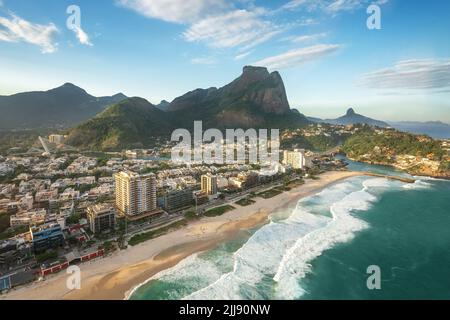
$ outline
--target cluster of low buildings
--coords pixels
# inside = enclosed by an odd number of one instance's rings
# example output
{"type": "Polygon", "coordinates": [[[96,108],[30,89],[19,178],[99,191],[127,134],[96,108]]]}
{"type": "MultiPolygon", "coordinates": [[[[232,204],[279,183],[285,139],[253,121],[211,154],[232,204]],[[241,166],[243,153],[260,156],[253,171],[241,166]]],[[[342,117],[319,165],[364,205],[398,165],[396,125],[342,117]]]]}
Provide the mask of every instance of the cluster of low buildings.
{"type": "Polygon", "coordinates": [[[298,136],[308,137],[323,136],[327,137],[336,136],[348,136],[356,133],[362,129],[358,126],[352,125],[335,125],[323,124],[317,123],[319,124],[311,124],[311,125],[293,130],[288,130],[284,131],[282,136],[282,140],[286,139],[290,139],[294,138],[298,136]]]}
{"type": "MultiPolygon", "coordinates": [[[[0,184],[0,215],[7,215],[9,222],[9,228],[1,234],[10,236],[8,240],[0,242],[0,286],[13,282],[12,274],[28,273],[24,264],[34,263],[33,269],[40,276],[59,271],[71,264],[86,261],[90,257],[103,256],[102,243],[97,236],[104,239],[118,228],[118,219],[125,218],[135,222],[148,217],[153,219],[162,217],[198,206],[217,199],[219,195],[250,188],[276,179],[293,169],[304,169],[309,163],[304,150],[292,150],[283,153],[283,163],[263,167],[239,164],[225,165],[202,165],[184,166],[165,162],[164,169],[160,167],[161,161],[134,158],[130,153],[127,157],[110,158],[106,161],[91,157],[74,153],[52,158],[15,155],[1,159],[2,168],[15,168],[20,166],[23,170],[14,177],[0,184]],[[38,257],[50,250],[58,254],[52,261],[35,265],[38,257]],[[3,276],[10,273],[8,281],[3,276]]],[[[58,143],[59,137],[53,137],[54,143],[58,143]]]]}
{"type": "Polygon", "coordinates": [[[413,167],[419,166],[423,166],[427,168],[429,170],[433,172],[438,172],[440,167],[441,162],[439,161],[432,160],[428,158],[415,156],[413,155],[397,155],[395,158],[394,166],[402,170],[407,170],[413,167]]]}

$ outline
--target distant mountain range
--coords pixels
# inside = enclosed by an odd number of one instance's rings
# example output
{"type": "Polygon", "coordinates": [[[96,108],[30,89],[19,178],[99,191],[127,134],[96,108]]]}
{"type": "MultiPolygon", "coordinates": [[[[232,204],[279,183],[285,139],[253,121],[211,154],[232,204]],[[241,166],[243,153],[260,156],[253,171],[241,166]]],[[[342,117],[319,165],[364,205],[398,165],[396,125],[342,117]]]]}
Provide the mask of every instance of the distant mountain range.
{"type": "Polygon", "coordinates": [[[69,83],[49,91],[21,93],[9,96],[0,96],[0,130],[13,130],[47,128],[69,128],[67,144],[80,147],[107,150],[115,150],[120,148],[143,147],[151,145],[157,136],[168,136],[176,128],[192,129],[195,120],[202,120],[204,130],[210,128],[226,129],[231,128],[276,128],[280,129],[300,127],[312,123],[326,123],[344,125],[359,123],[382,127],[392,126],[398,130],[429,135],[436,138],[450,138],[450,125],[439,122],[385,122],[369,118],[356,113],[351,107],[345,115],[336,119],[322,119],[305,116],[295,109],[290,108],[282,78],[278,72],[269,73],[266,68],[261,67],[245,66],[240,76],[230,83],[220,88],[197,89],[187,93],[170,102],[163,100],[157,106],[139,97],[129,98],[120,93],[112,96],[102,97],[94,97],[81,88],[69,83]]]}
{"type": "Polygon", "coordinates": [[[326,123],[338,125],[361,124],[367,124],[372,126],[385,127],[392,127],[398,130],[415,134],[424,134],[437,139],[445,139],[450,138],[450,125],[439,121],[429,122],[414,122],[410,121],[398,122],[386,122],[369,118],[359,114],[355,113],[354,109],[350,107],[345,115],[336,119],[323,119],[311,117],[307,117],[309,121],[317,123],[326,123]]]}
{"type": "Polygon", "coordinates": [[[194,121],[199,120],[203,121],[203,129],[214,128],[224,129],[231,128],[297,128],[310,123],[303,115],[296,110],[291,110],[287,98],[283,82],[278,72],[269,73],[266,68],[246,66],[243,70],[242,75],[229,84],[221,88],[197,89],[175,99],[170,103],[163,101],[156,107],[146,100],[141,98],[129,98],[109,107],[95,117],[70,130],[68,135],[67,144],[85,148],[92,148],[104,150],[114,150],[122,148],[140,147],[149,146],[155,141],[154,137],[168,135],[176,128],[185,128],[189,130],[193,128],[194,121]]]}
{"type": "Polygon", "coordinates": [[[310,121],[318,123],[326,123],[338,125],[364,124],[381,127],[389,127],[388,123],[370,118],[356,113],[353,108],[349,108],[344,116],[340,117],[336,119],[327,119],[323,120],[318,118],[307,117],[310,121]]]}
{"type": "Polygon", "coordinates": [[[59,128],[66,128],[72,126],[88,119],[94,116],[105,109],[109,105],[116,103],[128,97],[120,93],[113,96],[103,97],[95,97],[89,94],[84,90],[70,83],[67,83],[60,87],[46,91],[27,92],[6,96],[0,96],[0,130],[16,129],[59,128]]]}

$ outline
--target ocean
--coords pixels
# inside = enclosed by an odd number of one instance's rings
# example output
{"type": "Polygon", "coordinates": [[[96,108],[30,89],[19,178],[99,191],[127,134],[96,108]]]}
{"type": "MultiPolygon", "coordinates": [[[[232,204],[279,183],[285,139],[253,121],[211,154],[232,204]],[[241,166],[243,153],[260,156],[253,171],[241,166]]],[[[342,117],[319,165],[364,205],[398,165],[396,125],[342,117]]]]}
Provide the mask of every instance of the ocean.
{"type": "MultiPolygon", "coordinates": [[[[419,177],[415,184],[410,184],[373,177],[353,177],[337,183],[312,196],[300,200],[295,207],[271,214],[270,223],[246,233],[212,250],[192,255],[172,268],[159,273],[134,290],[129,299],[136,300],[184,299],[313,299],[450,299],[450,181],[419,177]],[[367,272],[368,266],[378,266],[380,271],[380,289],[368,290],[367,279],[372,275],[367,272]]],[[[373,166],[350,161],[349,169],[354,170],[406,176],[408,175],[382,166],[373,166]]]]}

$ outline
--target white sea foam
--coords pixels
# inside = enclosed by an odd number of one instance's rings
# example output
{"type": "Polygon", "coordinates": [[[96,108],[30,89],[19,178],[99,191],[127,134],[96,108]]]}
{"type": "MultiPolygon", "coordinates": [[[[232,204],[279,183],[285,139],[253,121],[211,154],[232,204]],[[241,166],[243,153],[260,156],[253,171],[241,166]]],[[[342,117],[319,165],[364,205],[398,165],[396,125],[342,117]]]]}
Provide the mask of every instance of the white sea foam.
{"type": "MultiPolygon", "coordinates": [[[[126,299],[132,296],[137,290],[151,281],[157,280],[174,283],[184,283],[185,285],[189,282],[192,290],[198,290],[207,285],[219,279],[223,272],[218,266],[218,262],[203,258],[198,254],[193,254],[180,261],[178,264],[173,267],[163,270],[135,287],[127,295],[126,299]]],[[[179,296],[174,296],[173,299],[179,299],[179,296]]]]}
{"type": "Polygon", "coordinates": [[[429,181],[438,181],[449,182],[449,180],[447,179],[436,178],[425,176],[413,176],[414,179],[429,181]]]}
{"type": "Polygon", "coordinates": [[[372,178],[367,180],[366,180],[363,182],[364,190],[367,190],[371,188],[377,188],[375,187],[384,188],[388,188],[392,186],[392,182],[385,178],[372,178]]]}
{"type": "MultiPolygon", "coordinates": [[[[162,281],[177,282],[182,283],[188,279],[202,279],[197,287],[193,286],[186,292],[194,292],[185,296],[184,299],[225,299],[229,300],[244,299],[264,299],[273,297],[273,290],[258,290],[256,286],[260,287],[266,283],[263,279],[272,279],[277,282],[275,294],[275,298],[290,299],[299,297],[303,294],[303,290],[298,284],[299,280],[309,271],[311,261],[336,244],[346,242],[352,239],[356,232],[368,227],[367,223],[354,216],[355,211],[361,211],[368,210],[373,202],[377,200],[376,191],[396,185],[396,182],[381,178],[354,177],[326,189],[313,196],[300,200],[290,216],[281,221],[272,221],[254,233],[250,238],[232,257],[233,268],[231,272],[223,274],[223,268],[219,268],[216,261],[208,261],[196,255],[187,258],[174,267],[158,274],[148,280],[158,279],[162,281]],[[331,218],[323,215],[331,213],[331,218]]],[[[231,259],[227,253],[223,259],[231,259]]]]}
{"type": "Polygon", "coordinates": [[[266,298],[262,293],[255,290],[255,286],[261,283],[265,276],[273,277],[280,268],[280,262],[299,240],[314,234],[318,230],[325,229],[332,219],[323,215],[313,214],[306,205],[310,202],[316,202],[321,205],[330,204],[343,198],[347,193],[357,189],[354,183],[344,182],[324,190],[311,198],[301,200],[290,216],[285,220],[271,223],[258,230],[234,255],[234,268],[232,272],[225,274],[212,284],[186,297],[186,299],[225,299],[229,300],[244,299],[262,299],[266,298]]]}
{"type": "Polygon", "coordinates": [[[311,214],[306,211],[296,209],[291,217],[284,221],[277,223],[273,222],[257,231],[234,255],[234,268],[232,272],[225,274],[218,280],[207,287],[186,297],[188,299],[226,299],[230,300],[243,299],[259,299],[263,298],[256,290],[252,290],[255,284],[259,283],[265,275],[274,273],[285,251],[294,244],[297,239],[317,228],[323,227],[329,220],[329,218],[311,214]],[[297,218],[300,214],[303,219],[297,218]]]}
{"type": "Polygon", "coordinates": [[[284,256],[273,279],[277,282],[276,291],[276,297],[282,299],[294,299],[299,297],[305,292],[298,284],[299,279],[303,278],[310,269],[310,262],[317,257],[321,255],[323,251],[332,247],[336,244],[349,241],[353,238],[355,233],[368,227],[367,223],[355,217],[351,213],[355,211],[369,210],[371,202],[375,201],[376,197],[366,191],[371,186],[385,186],[385,184],[380,183],[379,179],[370,179],[363,182],[364,190],[353,192],[331,205],[330,210],[334,218],[324,228],[318,229],[297,240],[294,246],[289,249],[284,256]]]}
{"type": "Polygon", "coordinates": [[[431,187],[431,184],[422,180],[418,179],[420,180],[417,180],[413,183],[403,185],[403,188],[408,189],[426,189],[431,187]]]}
{"type": "Polygon", "coordinates": [[[194,254],[186,258],[181,261],[175,266],[169,269],[163,271],[157,274],[152,278],[155,280],[162,280],[170,282],[174,282],[178,281],[182,278],[201,277],[203,278],[206,277],[210,279],[216,279],[220,277],[221,273],[217,266],[213,261],[200,258],[198,254],[194,254]]]}

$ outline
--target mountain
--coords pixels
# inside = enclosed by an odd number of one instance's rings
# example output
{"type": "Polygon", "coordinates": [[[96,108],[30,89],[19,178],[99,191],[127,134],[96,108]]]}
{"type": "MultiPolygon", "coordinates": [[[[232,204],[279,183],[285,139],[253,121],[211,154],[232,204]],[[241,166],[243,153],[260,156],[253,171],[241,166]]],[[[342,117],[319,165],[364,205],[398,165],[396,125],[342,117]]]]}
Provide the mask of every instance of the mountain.
{"type": "Polygon", "coordinates": [[[382,121],[372,119],[356,113],[353,108],[349,108],[344,116],[340,117],[336,119],[328,119],[324,120],[316,118],[308,117],[309,121],[320,123],[320,122],[338,125],[362,124],[367,124],[373,126],[383,127],[387,127],[391,126],[387,123],[382,121]]]}
{"type": "Polygon", "coordinates": [[[153,141],[152,137],[169,135],[175,129],[179,128],[192,129],[195,120],[203,120],[203,129],[214,128],[223,129],[248,128],[280,128],[299,127],[309,123],[305,116],[296,110],[290,109],[282,79],[278,72],[269,73],[266,68],[245,66],[242,75],[229,84],[221,88],[197,89],[175,99],[169,104],[163,102],[156,106],[141,98],[130,98],[110,107],[92,119],[70,130],[66,144],[85,148],[107,150],[115,150],[123,148],[150,146],[153,141]]]}
{"type": "Polygon", "coordinates": [[[385,122],[376,120],[360,115],[356,114],[352,108],[350,108],[345,116],[335,119],[329,119],[325,120],[313,117],[307,117],[308,120],[315,123],[325,123],[345,125],[349,124],[364,123],[374,126],[385,127],[391,127],[401,131],[416,134],[424,134],[436,139],[450,139],[450,124],[444,123],[439,121],[419,122],[415,121],[385,122]]]}
{"type": "Polygon", "coordinates": [[[317,123],[323,123],[324,121],[324,120],[319,118],[313,117],[309,117],[308,115],[307,119],[312,122],[317,123]]]}
{"type": "Polygon", "coordinates": [[[169,101],[163,100],[157,105],[156,106],[157,108],[163,111],[167,111],[167,110],[170,105],[169,101]]]}
{"type": "Polygon", "coordinates": [[[389,122],[390,126],[391,126],[398,130],[412,133],[417,134],[425,134],[433,138],[438,139],[450,139],[450,124],[444,123],[439,121],[423,122],[405,121],[403,122],[389,122]]]}
{"type": "Polygon", "coordinates": [[[280,128],[300,126],[309,122],[303,115],[290,109],[283,81],[278,72],[269,73],[266,68],[261,67],[245,66],[241,76],[222,88],[197,89],[173,100],[166,111],[173,114],[175,124],[182,127],[190,122],[190,128],[194,120],[203,120],[204,127],[221,129],[230,128],[280,128]]]}
{"type": "Polygon", "coordinates": [[[88,119],[103,111],[106,106],[116,103],[126,98],[126,96],[120,93],[113,96],[101,97],[95,97],[89,94],[84,90],[70,83],[66,83],[60,87],[46,91],[27,92],[6,96],[0,96],[0,129],[4,130],[15,129],[61,128],[72,126],[88,119]]]}
{"type": "Polygon", "coordinates": [[[154,140],[155,136],[169,135],[173,128],[166,113],[160,110],[144,99],[135,97],[124,100],[108,108],[93,118],[69,131],[68,136],[65,143],[69,145],[78,146],[95,150],[115,150],[125,148],[141,148],[145,146],[150,146],[154,140]]]}

